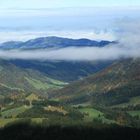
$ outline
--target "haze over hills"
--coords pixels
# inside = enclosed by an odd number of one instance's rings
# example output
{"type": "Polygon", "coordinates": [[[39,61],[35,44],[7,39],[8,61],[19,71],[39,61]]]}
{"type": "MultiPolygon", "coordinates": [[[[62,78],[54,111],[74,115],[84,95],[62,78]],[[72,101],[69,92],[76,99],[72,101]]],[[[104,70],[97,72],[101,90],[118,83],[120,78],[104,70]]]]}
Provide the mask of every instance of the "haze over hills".
{"type": "MultiPolygon", "coordinates": [[[[83,61],[61,61],[53,60],[55,61],[43,60],[29,60],[13,59],[7,60],[7,61],[18,67],[22,68],[26,68],[36,70],[47,75],[49,77],[63,81],[68,82],[74,81],[82,78],[88,75],[98,71],[104,68],[112,63],[112,61],[101,61],[103,62],[97,61],[93,61],[89,62],[83,61]]],[[[43,38],[38,38],[34,39],[24,42],[15,42],[17,41],[6,42],[0,45],[0,49],[3,50],[25,49],[28,50],[37,49],[41,49],[64,48],[73,47],[71,46],[78,47],[83,47],[87,46],[92,47],[105,47],[105,46],[117,42],[103,41],[95,41],[87,39],[72,39],[56,37],[41,37],[43,38]]],[[[31,54],[33,53],[35,52],[31,52],[31,54]]]]}

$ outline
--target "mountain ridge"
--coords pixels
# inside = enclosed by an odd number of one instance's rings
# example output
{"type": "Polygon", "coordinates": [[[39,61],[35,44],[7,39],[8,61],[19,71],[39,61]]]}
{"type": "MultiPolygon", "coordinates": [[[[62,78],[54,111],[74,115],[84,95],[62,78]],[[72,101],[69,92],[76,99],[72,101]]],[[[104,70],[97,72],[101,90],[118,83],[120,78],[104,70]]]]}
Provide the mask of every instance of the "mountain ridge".
{"type": "Polygon", "coordinates": [[[77,47],[86,47],[84,46],[92,47],[96,46],[97,47],[103,47],[110,44],[115,43],[117,42],[113,41],[107,41],[105,40],[97,41],[84,38],[78,39],[65,38],[53,36],[49,36],[51,37],[42,37],[34,39],[29,40],[24,42],[18,41],[13,41],[5,42],[1,44],[0,45],[0,49],[5,49],[3,50],[8,49],[38,49],[51,48],[56,47],[61,48],[74,46],[77,47]]]}

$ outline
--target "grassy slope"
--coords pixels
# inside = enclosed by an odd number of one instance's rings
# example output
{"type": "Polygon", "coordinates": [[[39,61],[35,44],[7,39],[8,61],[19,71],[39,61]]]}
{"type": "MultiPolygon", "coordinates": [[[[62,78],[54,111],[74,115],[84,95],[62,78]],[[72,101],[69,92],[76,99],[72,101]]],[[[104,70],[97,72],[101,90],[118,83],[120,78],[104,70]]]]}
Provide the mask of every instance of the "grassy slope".
{"type": "Polygon", "coordinates": [[[91,121],[95,118],[99,118],[98,117],[103,115],[103,113],[93,108],[91,108],[85,107],[87,108],[82,108],[78,110],[82,113],[88,114],[86,115],[85,116],[85,120],[87,121],[91,121]]]}
{"type": "Polygon", "coordinates": [[[3,127],[8,124],[16,121],[17,120],[19,120],[15,118],[5,119],[0,118],[0,128],[3,127]]]}
{"type": "Polygon", "coordinates": [[[1,65],[0,74],[0,93],[1,95],[5,95],[11,91],[11,93],[16,91],[29,92],[33,92],[31,91],[37,92],[41,92],[45,91],[46,92],[47,90],[61,88],[66,84],[60,81],[49,78],[44,74],[34,70],[29,69],[19,68],[12,64],[6,61],[4,61],[0,60],[0,67],[1,65]]]}
{"type": "Polygon", "coordinates": [[[35,94],[31,93],[33,94],[28,95],[26,98],[26,100],[31,101],[35,100],[39,100],[39,97],[35,94]]]}
{"type": "Polygon", "coordinates": [[[100,103],[103,105],[113,105],[122,103],[127,102],[133,98],[140,95],[139,91],[140,89],[140,59],[135,59],[137,60],[128,59],[130,60],[124,60],[117,62],[105,69],[83,80],[74,83],[69,85],[61,90],[56,92],[54,92],[53,97],[59,98],[61,100],[68,103],[77,104],[84,103],[90,100],[93,103],[99,104],[100,103]]]}
{"type": "Polygon", "coordinates": [[[140,110],[136,110],[138,111],[128,111],[128,113],[132,116],[139,116],[140,118],[140,110]]]}
{"type": "Polygon", "coordinates": [[[28,109],[30,108],[26,106],[20,106],[22,107],[18,107],[11,109],[7,110],[1,113],[2,117],[8,117],[6,118],[11,117],[15,117],[19,114],[27,110],[28,109]]]}

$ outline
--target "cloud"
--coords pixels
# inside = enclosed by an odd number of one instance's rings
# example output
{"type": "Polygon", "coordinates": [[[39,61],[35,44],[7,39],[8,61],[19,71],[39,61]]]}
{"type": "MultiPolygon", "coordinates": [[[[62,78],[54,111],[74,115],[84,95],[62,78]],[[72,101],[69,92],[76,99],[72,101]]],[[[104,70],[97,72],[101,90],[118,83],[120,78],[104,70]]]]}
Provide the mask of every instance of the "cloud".
{"type": "Polygon", "coordinates": [[[127,19],[129,18],[120,20],[116,23],[118,27],[119,31],[119,32],[116,33],[116,37],[117,37],[120,43],[121,44],[125,47],[138,48],[139,50],[140,46],[140,29],[139,31],[140,27],[140,20],[138,19],[127,19]]]}
{"type": "Polygon", "coordinates": [[[140,56],[139,51],[140,53],[140,47],[139,49],[118,47],[119,46],[109,46],[107,47],[100,48],[96,47],[84,47],[82,48],[74,47],[59,49],[53,49],[35,50],[28,50],[24,51],[18,50],[2,51],[1,49],[0,53],[0,57],[6,59],[15,59],[40,60],[56,60],[75,61],[83,61],[102,60],[113,60],[121,58],[137,58],[140,56]]]}
{"type": "Polygon", "coordinates": [[[0,58],[9,59],[19,59],[45,60],[56,60],[75,61],[84,61],[103,60],[113,60],[123,58],[139,58],[140,56],[140,22],[139,20],[135,20],[130,19],[126,20],[121,20],[118,22],[117,23],[118,28],[116,34],[116,39],[117,37],[119,43],[117,44],[107,46],[100,48],[95,46],[91,47],[71,47],[58,49],[58,48],[53,49],[33,50],[18,50],[0,51],[0,58]]]}

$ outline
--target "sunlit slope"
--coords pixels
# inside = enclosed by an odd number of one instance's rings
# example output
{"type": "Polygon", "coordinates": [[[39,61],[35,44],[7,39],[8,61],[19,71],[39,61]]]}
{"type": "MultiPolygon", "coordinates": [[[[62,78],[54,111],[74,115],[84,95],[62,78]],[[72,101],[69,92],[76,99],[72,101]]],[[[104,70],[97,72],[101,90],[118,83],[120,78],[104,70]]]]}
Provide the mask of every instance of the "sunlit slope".
{"type": "Polygon", "coordinates": [[[89,76],[89,77],[69,85],[61,90],[57,91],[52,94],[50,94],[50,97],[54,97],[66,103],[79,104],[88,102],[93,104],[100,105],[104,105],[108,106],[118,104],[125,103],[130,101],[132,97],[136,97],[140,95],[140,59],[128,59],[126,60],[121,60],[117,62],[116,62],[107,68],[93,75],[89,76]]]}
{"type": "Polygon", "coordinates": [[[62,87],[66,84],[62,82],[57,80],[52,79],[48,77],[44,74],[39,72],[32,69],[29,69],[19,68],[16,66],[6,61],[1,60],[0,63],[0,93],[1,95],[14,92],[27,92],[43,93],[47,93],[48,90],[61,88],[62,87]]]}

